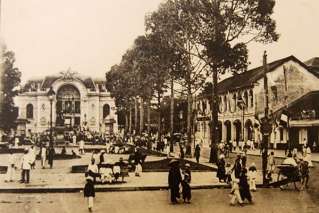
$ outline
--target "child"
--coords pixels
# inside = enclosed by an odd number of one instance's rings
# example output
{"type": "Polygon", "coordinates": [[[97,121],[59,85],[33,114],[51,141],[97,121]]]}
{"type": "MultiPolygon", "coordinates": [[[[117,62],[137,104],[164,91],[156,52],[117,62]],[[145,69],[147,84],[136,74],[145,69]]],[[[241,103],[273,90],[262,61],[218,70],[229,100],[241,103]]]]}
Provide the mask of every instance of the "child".
{"type": "Polygon", "coordinates": [[[230,163],[226,163],[226,183],[229,184],[231,183],[232,179],[231,175],[232,173],[232,168],[230,163]]]}
{"type": "Polygon", "coordinates": [[[93,178],[86,173],[85,176],[87,181],[84,187],[84,197],[87,198],[88,204],[88,209],[91,213],[92,212],[93,204],[93,200],[95,196],[95,190],[93,180],[93,178]]]}
{"type": "Polygon", "coordinates": [[[186,163],[185,166],[185,170],[183,172],[184,177],[182,181],[182,192],[184,203],[190,203],[191,197],[191,189],[190,185],[191,179],[191,175],[190,164],[186,163]]]}
{"type": "Polygon", "coordinates": [[[256,191],[256,183],[257,171],[255,163],[254,164],[253,162],[249,168],[248,176],[249,178],[249,182],[250,190],[252,191],[256,191]]]}
{"type": "Polygon", "coordinates": [[[239,184],[237,183],[239,183],[238,179],[234,179],[234,181],[232,183],[231,195],[231,199],[230,204],[232,205],[236,205],[234,204],[239,203],[239,205],[242,205],[243,203],[243,201],[242,201],[239,189],[239,184]]]}

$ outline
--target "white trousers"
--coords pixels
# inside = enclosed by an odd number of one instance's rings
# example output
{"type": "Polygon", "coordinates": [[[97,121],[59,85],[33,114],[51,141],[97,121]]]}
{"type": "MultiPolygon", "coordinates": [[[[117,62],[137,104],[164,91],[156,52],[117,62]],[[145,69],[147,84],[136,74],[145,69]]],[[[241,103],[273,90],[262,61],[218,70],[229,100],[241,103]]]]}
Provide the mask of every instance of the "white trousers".
{"type": "Polygon", "coordinates": [[[15,169],[9,165],[7,170],[6,179],[4,180],[8,181],[12,181],[15,174],[15,169]]]}
{"type": "Polygon", "coordinates": [[[44,167],[45,167],[46,157],[47,156],[41,156],[41,166],[44,167]]]}
{"type": "Polygon", "coordinates": [[[250,187],[250,190],[256,190],[256,180],[254,179],[250,179],[249,183],[250,187]]]}
{"type": "Polygon", "coordinates": [[[235,191],[231,198],[230,204],[233,205],[235,205],[237,202],[241,204],[242,202],[243,204],[243,202],[241,198],[239,190],[237,191],[235,191]]]}
{"type": "Polygon", "coordinates": [[[88,197],[87,200],[88,204],[88,208],[93,208],[94,202],[94,198],[92,197],[88,197]]]}

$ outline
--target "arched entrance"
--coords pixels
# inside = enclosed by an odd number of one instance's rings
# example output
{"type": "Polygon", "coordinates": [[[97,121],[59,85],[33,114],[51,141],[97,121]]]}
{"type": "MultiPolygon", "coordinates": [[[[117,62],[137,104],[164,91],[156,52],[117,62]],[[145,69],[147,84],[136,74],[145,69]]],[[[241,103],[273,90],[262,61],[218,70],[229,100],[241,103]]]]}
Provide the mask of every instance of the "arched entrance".
{"type": "Polygon", "coordinates": [[[253,127],[252,122],[249,118],[245,123],[245,135],[246,139],[252,141],[254,137],[253,136],[253,127]]]}
{"type": "Polygon", "coordinates": [[[231,139],[231,133],[232,135],[231,130],[231,122],[228,120],[224,122],[224,123],[226,130],[226,141],[228,144],[231,139]]]}
{"type": "Polygon", "coordinates": [[[240,120],[235,120],[233,123],[233,124],[235,127],[235,141],[239,142],[241,140],[242,132],[242,126],[240,120]]]}
{"type": "Polygon", "coordinates": [[[81,120],[81,104],[80,93],[76,87],[72,85],[68,84],[61,87],[60,88],[57,93],[57,98],[56,109],[57,117],[56,122],[57,126],[66,126],[73,127],[80,126],[81,120]]]}

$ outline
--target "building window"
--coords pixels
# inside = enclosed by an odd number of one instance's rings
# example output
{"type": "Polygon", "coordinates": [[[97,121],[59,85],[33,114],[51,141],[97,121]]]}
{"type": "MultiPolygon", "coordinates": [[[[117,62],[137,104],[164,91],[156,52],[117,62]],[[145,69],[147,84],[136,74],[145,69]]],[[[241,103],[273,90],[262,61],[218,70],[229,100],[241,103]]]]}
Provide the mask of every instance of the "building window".
{"type": "Polygon", "coordinates": [[[110,113],[110,106],[107,104],[106,103],[103,107],[103,118],[107,117],[110,113]]]}
{"type": "Polygon", "coordinates": [[[227,109],[227,96],[225,94],[224,99],[224,110],[226,113],[227,109]]]}
{"type": "Polygon", "coordinates": [[[32,104],[28,104],[26,108],[26,118],[29,119],[33,119],[33,105],[32,104]]]}
{"type": "Polygon", "coordinates": [[[277,87],[275,86],[271,86],[271,90],[273,95],[273,99],[275,103],[276,102],[278,101],[278,96],[277,87]]]}
{"type": "Polygon", "coordinates": [[[249,93],[250,99],[250,107],[253,107],[254,105],[253,91],[251,89],[249,93]]]}
{"type": "Polygon", "coordinates": [[[280,141],[283,141],[283,134],[284,136],[283,132],[283,128],[278,129],[280,130],[280,141]]]}
{"type": "Polygon", "coordinates": [[[233,101],[234,111],[236,111],[237,107],[237,98],[236,94],[237,93],[233,94],[233,101]]]}

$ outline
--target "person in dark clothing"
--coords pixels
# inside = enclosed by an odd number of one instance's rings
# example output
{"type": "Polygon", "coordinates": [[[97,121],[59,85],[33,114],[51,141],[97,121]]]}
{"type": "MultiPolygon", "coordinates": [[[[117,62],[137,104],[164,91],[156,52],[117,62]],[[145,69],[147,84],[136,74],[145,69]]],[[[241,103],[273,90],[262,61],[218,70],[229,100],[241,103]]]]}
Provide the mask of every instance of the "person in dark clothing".
{"type": "Polygon", "coordinates": [[[86,177],[87,182],[86,183],[84,187],[84,197],[87,198],[88,206],[88,210],[91,212],[92,211],[95,194],[95,190],[94,185],[93,178],[86,173],[85,175],[86,177]]]}
{"type": "Polygon", "coordinates": [[[182,181],[182,192],[184,203],[190,203],[191,197],[191,189],[190,185],[191,179],[191,175],[190,164],[186,163],[188,164],[185,164],[185,170],[183,172],[184,177],[182,181]]]}
{"type": "Polygon", "coordinates": [[[244,168],[242,169],[242,173],[240,177],[239,186],[240,194],[243,201],[246,199],[251,203],[252,203],[252,197],[250,191],[250,189],[247,178],[247,170],[248,169],[244,168]]]}
{"type": "Polygon", "coordinates": [[[184,149],[182,145],[180,143],[180,158],[183,159],[184,159],[184,154],[185,156],[184,152],[184,149]]]}
{"type": "Polygon", "coordinates": [[[170,168],[168,178],[169,187],[171,195],[171,203],[174,204],[178,203],[176,198],[180,198],[179,190],[179,186],[182,180],[182,179],[179,166],[179,161],[178,161],[174,159],[170,161],[170,168]]]}
{"type": "Polygon", "coordinates": [[[242,168],[246,168],[246,165],[247,159],[246,155],[245,155],[241,157],[241,164],[242,168]]]}
{"type": "Polygon", "coordinates": [[[235,161],[234,166],[232,170],[234,170],[235,175],[236,176],[234,177],[239,179],[241,174],[242,167],[241,162],[241,156],[239,155],[237,155],[237,157],[235,161]]]}
{"type": "Polygon", "coordinates": [[[55,151],[53,147],[50,147],[48,151],[48,164],[50,165],[50,169],[52,169],[53,165],[54,155],[55,155],[55,151]]]}
{"type": "Polygon", "coordinates": [[[217,164],[218,168],[217,173],[217,177],[219,178],[219,182],[222,182],[222,179],[225,183],[226,181],[226,173],[225,164],[226,164],[224,159],[224,155],[222,154],[220,157],[220,158],[217,164]]]}
{"type": "Polygon", "coordinates": [[[195,152],[194,153],[196,160],[197,163],[199,163],[200,153],[201,149],[198,143],[195,148],[195,152]]]}

